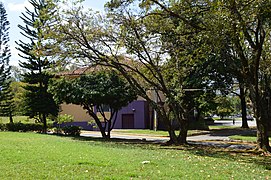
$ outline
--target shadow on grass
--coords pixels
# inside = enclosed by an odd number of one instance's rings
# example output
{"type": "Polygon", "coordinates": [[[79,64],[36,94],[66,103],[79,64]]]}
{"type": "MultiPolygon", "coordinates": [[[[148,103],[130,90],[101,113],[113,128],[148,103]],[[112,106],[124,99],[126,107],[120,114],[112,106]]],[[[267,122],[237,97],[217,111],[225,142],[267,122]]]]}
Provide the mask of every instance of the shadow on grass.
{"type": "Polygon", "coordinates": [[[186,151],[194,155],[198,156],[209,157],[214,158],[225,159],[242,163],[248,163],[255,164],[261,166],[266,170],[271,170],[271,156],[270,154],[266,154],[262,152],[257,151],[256,149],[252,150],[242,150],[236,149],[220,148],[212,146],[204,145],[192,144],[188,144],[190,145],[181,146],[177,146],[167,147],[163,149],[179,150],[186,151]]]}
{"type": "Polygon", "coordinates": [[[256,164],[261,166],[265,169],[267,170],[271,170],[271,160],[270,162],[271,157],[270,154],[265,154],[262,152],[257,151],[256,149],[252,150],[238,150],[221,148],[217,148],[205,146],[195,145],[191,145],[191,147],[187,149],[187,150],[193,154],[201,156],[206,156],[214,158],[229,159],[240,162],[251,163],[256,164]]]}
{"type": "Polygon", "coordinates": [[[76,136],[72,136],[72,139],[82,141],[90,141],[107,142],[123,143],[128,144],[144,144],[155,143],[155,141],[147,141],[143,139],[142,140],[138,139],[127,139],[117,138],[113,138],[107,139],[99,137],[90,137],[76,136]]]}
{"type": "Polygon", "coordinates": [[[249,128],[251,129],[237,128],[229,128],[225,129],[214,129],[210,130],[210,135],[213,136],[226,136],[224,137],[229,136],[236,135],[249,136],[256,135],[256,129],[253,129],[249,128]]]}
{"type": "Polygon", "coordinates": [[[237,149],[221,148],[212,146],[196,144],[191,144],[179,146],[171,145],[172,146],[167,146],[163,143],[155,141],[150,141],[135,139],[128,139],[114,138],[106,139],[99,137],[92,137],[70,136],[60,136],[63,137],[68,137],[74,140],[78,141],[95,142],[100,143],[104,143],[107,145],[114,146],[117,148],[134,148],[134,147],[151,150],[166,150],[181,151],[185,151],[197,156],[210,157],[215,158],[228,159],[232,161],[236,161],[246,163],[251,163],[262,166],[265,170],[271,170],[271,156],[255,150],[241,150],[237,149]]]}

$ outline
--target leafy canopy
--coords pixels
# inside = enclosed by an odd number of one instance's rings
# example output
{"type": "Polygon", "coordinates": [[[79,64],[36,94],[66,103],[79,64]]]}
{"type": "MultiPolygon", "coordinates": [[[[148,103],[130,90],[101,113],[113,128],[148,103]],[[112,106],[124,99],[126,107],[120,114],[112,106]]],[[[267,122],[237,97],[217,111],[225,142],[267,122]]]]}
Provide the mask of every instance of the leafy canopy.
{"type": "Polygon", "coordinates": [[[136,99],[136,95],[132,88],[122,79],[114,72],[107,73],[105,72],[98,72],[93,74],[83,75],[80,77],[75,79],[71,79],[63,78],[55,81],[50,88],[50,91],[54,93],[54,99],[59,103],[63,102],[76,104],[88,107],[94,106],[98,106],[107,105],[112,109],[119,110],[124,106],[128,105],[128,103],[136,99]]]}

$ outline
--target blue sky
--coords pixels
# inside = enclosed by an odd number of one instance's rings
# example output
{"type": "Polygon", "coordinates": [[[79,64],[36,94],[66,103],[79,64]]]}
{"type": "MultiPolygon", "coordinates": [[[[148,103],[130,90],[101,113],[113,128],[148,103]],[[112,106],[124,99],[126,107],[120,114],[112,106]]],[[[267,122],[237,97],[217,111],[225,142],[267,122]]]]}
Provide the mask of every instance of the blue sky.
{"type": "MultiPolygon", "coordinates": [[[[24,38],[20,33],[20,29],[18,28],[18,24],[23,24],[20,18],[19,17],[23,11],[24,13],[25,11],[25,7],[27,7],[31,9],[31,5],[29,4],[28,0],[1,0],[4,4],[5,8],[7,12],[9,23],[10,21],[10,28],[9,32],[10,40],[10,47],[12,55],[10,63],[12,65],[18,65],[18,60],[22,60],[18,55],[18,51],[15,49],[16,45],[15,41],[17,41],[24,38]]],[[[85,0],[85,6],[90,8],[94,10],[103,10],[103,5],[109,0],[85,0]]]]}

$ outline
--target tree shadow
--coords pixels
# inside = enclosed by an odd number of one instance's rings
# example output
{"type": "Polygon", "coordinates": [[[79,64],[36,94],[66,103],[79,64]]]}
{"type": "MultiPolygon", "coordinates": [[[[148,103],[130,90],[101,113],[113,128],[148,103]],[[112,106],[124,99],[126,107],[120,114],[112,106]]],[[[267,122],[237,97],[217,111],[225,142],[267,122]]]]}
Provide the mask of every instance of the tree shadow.
{"type": "MultiPolygon", "coordinates": [[[[167,146],[165,143],[157,141],[147,141],[144,139],[132,139],[114,138],[106,139],[99,137],[93,137],[71,136],[60,136],[63,137],[69,137],[74,140],[79,141],[93,142],[102,143],[106,143],[111,146],[114,145],[119,148],[127,148],[130,144],[134,147],[153,150],[157,149],[161,149],[177,151],[186,151],[190,153],[198,156],[209,157],[215,158],[228,159],[232,161],[237,161],[247,163],[251,163],[262,166],[265,170],[271,170],[271,155],[260,152],[255,149],[250,150],[238,149],[234,149],[212,146],[213,145],[193,144],[182,145],[178,146],[174,145],[167,146]]],[[[224,142],[218,141],[212,141],[215,142],[222,143],[224,142]]],[[[237,143],[242,145],[242,142],[237,143]]]]}
{"type": "Polygon", "coordinates": [[[177,147],[173,147],[167,148],[166,149],[178,150],[182,150],[190,152],[192,154],[199,156],[207,157],[224,159],[228,159],[232,161],[236,161],[240,162],[247,163],[255,164],[261,166],[266,170],[271,170],[271,154],[267,154],[256,150],[256,149],[249,150],[235,149],[224,148],[205,145],[193,144],[189,144],[189,145],[177,147]]]}
{"type": "Polygon", "coordinates": [[[226,136],[224,137],[229,136],[236,135],[249,136],[256,135],[256,129],[252,129],[236,128],[230,128],[228,129],[216,129],[210,130],[210,136],[226,136]]]}
{"type": "Polygon", "coordinates": [[[163,142],[155,141],[148,141],[145,139],[131,139],[117,138],[113,138],[107,139],[100,137],[89,137],[76,136],[72,137],[73,140],[82,141],[94,142],[101,143],[106,143],[110,145],[115,145],[119,148],[127,148],[127,145],[132,145],[133,147],[137,147],[145,149],[147,148],[150,149],[157,149],[162,143],[163,142]]]}

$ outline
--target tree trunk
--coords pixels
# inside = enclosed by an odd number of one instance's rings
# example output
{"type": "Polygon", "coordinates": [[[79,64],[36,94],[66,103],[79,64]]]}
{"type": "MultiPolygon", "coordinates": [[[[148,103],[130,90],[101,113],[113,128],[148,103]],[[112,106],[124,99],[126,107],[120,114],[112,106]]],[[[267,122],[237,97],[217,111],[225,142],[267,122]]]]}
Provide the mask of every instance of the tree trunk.
{"type": "Polygon", "coordinates": [[[43,133],[46,134],[47,132],[47,127],[46,114],[42,114],[43,130],[43,133]]]}
{"type": "Polygon", "coordinates": [[[271,152],[271,148],[269,143],[268,128],[268,105],[266,102],[265,96],[263,101],[258,102],[260,107],[258,107],[260,111],[260,115],[257,119],[257,144],[258,148],[263,149],[261,150],[266,151],[271,152]]]}
{"type": "Polygon", "coordinates": [[[96,114],[92,111],[91,110],[89,107],[85,106],[83,107],[86,109],[87,109],[89,115],[94,118],[95,122],[97,125],[98,126],[103,138],[106,138],[104,139],[108,138],[106,134],[105,129],[102,125],[102,124],[96,114]]]}
{"type": "Polygon", "coordinates": [[[111,135],[111,120],[108,120],[108,124],[107,133],[107,138],[110,139],[111,135]]]}
{"type": "Polygon", "coordinates": [[[268,105],[266,100],[264,96],[260,96],[259,92],[257,90],[258,89],[252,87],[250,90],[251,95],[251,99],[253,104],[254,111],[256,116],[257,130],[257,148],[266,152],[271,152],[270,143],[269,145],[268,126],[268,105]],[[254,91],[255,89],[256,89],[256,91],[254,91]]]}
{"type": "Polygon", "coordinates": [[[242,124],[241,128],[249,128],[247,120],[246,104],[245,92],[244,85],[243,83],[239,82],[240,94],[241,105],[242,117],[242,124]]]}
{"type": "MultiPolygon", "coordinates": [[[[270,144],[269,143],[268,130],[267,126],[261,123],[258,123],[257,121],[257,145],[258,149],[260,149],[266,152],[271,152],[270,144]]],[[[262,120],[257,120],[260,121],[262,120]]]]}
{"type": "Polygon", "coordinates": [[[160,107],[156,109],[157,114],[157,118],[161,119],[164,123],[166,127],[167,132],[168,130],[169,138],[170,138],[168,142],[167,141],[167,145],[171,145],[173,144],[177,145],[179,144],[178,142],[178,138],[175,132],[175,130],[173,126],[172,125],[172,121],[169,117],[165,112],[166,112],[164,108],[165,107],[160,107]]]}
{"type": "Polygon", "coordinates": [[[168,129],[168,131],[170,140],[167,142],[169,145],[173,144],[178,145],[178,139],[176,135],[175,130],[172,128],[168,129]]]}
{"type": "Polygon", "coordinates": [[[105,129],[102,125],[102,124],[99,119],[96,115],[97,114],[91,116],[94,118],[94,119],[99,128],[102,135],[102,137],[106,139],[107,137],[105,130],[105,129]]]}
{"type": "Polygon", "coordinates": [[[178,138],[178,143],[181,144],[187,144],[187,140],[188,126],[188,121],[186,120],[181,120],[181,124],[180,131],[178,138]]]}
{"type": "Polygon", "coordinates": [[[9,113],[9,118],[11,125],[13,122],[13,118],[11,110],[9,113]]]}
{"type": "Polygon", "coordinates": [[[188,125],[188,121],[186,120],[180,120],[180,129],[178,137],[175,132],[175,129],[170,125],[168,129],[170,140],[169,139],[168,144],[180,145],[187,144],[187,139],[188,125]]]}

